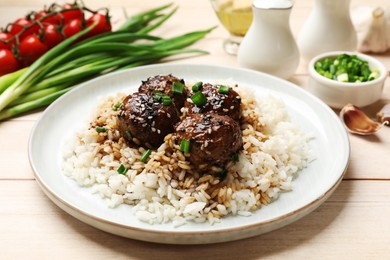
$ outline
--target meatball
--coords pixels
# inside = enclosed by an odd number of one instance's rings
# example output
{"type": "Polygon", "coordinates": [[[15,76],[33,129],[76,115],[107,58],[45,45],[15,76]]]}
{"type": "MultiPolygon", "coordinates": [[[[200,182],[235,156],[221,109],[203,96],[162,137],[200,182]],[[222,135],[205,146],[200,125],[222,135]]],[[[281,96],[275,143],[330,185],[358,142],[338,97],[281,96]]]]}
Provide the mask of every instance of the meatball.
{"type": "Polygon", "coordinates": [[[185,86],[184,86],[183,90],[181,94],[173,92],[173,85],[175,81],[184,85],[186,85],[185,84],[184,80],[171,75],[157,75],[159,76],[150,77],[145,81],[143,81],[138,91],[142,93],[153,92],[151,93],[160,92],[171,97],[176,106],[179,111],[184,105],[184,103],[187,98],[188,91],[185,86]]]}
{"type": "Polygon", "coordinates": [[[206,114],[191,114],[184,118],[182,121],[175,125],[175,135],[179,145],[184,140],[190,141],[190,147],[188,160],[201,172],[208,170],[213,174],[221,173],[225,166],[242,147],[243,144],[242,135],[239,124],[229,116],[218,115],[213,113],[206,114]]]}
{"type": "MultiPolygon", "coordinates": [[[[200,89],[199,89],[207,99],[206,104],[202,105],[196,105],[190,98],[185,101],[185,107],[188,108],[188,113],[203,113],[212,112],[221,115],[225,115],[229,116],[235,120],[239,121],[241,114],[241,99],[237,92],[232,89],[222,85],[214,85],[207,83],[202,85],[200,89]]],[[[192,97],[194,93],[191,93],[191,97],[192,97]]]]}
{"type": "Polygon", "coordinates": [[[126,97],[121,105],[118,117],[120,134],[127,140],[131,142],[135,142],[138,145],[143,145],[149,148],[158,148],[164,141],[164,137],[168,134],[174,132],[174,125],[180,120],[178,111],[173,102],[169,105],[165,105],[157,100],[151,93],[138,93],[138,92],[126,97]]]}

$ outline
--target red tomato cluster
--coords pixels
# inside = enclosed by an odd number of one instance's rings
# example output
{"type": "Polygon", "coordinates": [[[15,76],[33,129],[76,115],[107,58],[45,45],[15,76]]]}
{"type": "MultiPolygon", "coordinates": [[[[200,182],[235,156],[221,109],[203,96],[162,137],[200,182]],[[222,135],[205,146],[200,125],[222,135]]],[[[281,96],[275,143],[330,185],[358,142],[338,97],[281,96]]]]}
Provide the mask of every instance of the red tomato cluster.
{"type": "Polygon", "coordinates": [[[96,22],[97,24],[83,39],[106,32],[111,32],[111,25],[108,11],[104,13],[100,12],[94,12],[75,3],[76,4],[65,4],[61,6],[54,4],[46,10],[41,10],[37,12],[33,12],[25,17],[18,19],[9,25],[6,30],[0,31],[0,76],[13,72],[31,64],[50,49],[60,43],[65,39],[70,37],[96,22]]]}

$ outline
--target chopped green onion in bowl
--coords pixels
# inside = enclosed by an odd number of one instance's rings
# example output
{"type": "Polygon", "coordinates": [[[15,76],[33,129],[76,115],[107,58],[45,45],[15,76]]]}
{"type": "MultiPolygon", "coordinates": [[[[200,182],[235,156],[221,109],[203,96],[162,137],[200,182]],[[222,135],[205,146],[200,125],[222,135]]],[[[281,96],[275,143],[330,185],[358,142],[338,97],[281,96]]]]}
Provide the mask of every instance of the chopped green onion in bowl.
{"type": "Polygon", "coordinates": [[[321,60],[315,62],[314,67],[317,72],[321,75],[329,79],[341,82],[356,82],[354,83],[371,81],[379,77],[380,75],[379,69],[375,68],[370,69],[368,61],[362,60],[357,55],[344,53],[334,57],[328,57],[321,60]]]}
{"type": "Polygon", "coordinates": [[[335,109],[342,109],[346,104],[350,103],[360,107],[363,107],[374,103],[381,99],[387,75],[387,69],[380,60],[371,56],[356,52],[338,51],[332,51],[330,52],[322,53],[311,59],[308,65],[309,80],[308,83],[308,91],[318,97],[328,105],[335,109]],[[359,79],[359,77],[366,77],[367,80],[359,79]]]}

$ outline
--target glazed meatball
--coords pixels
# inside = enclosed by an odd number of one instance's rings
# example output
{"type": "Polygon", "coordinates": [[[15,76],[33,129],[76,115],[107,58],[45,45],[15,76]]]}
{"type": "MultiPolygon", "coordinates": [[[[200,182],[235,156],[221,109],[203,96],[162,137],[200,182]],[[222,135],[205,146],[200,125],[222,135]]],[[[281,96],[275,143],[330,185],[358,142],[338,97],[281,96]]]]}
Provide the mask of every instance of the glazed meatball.
{"type": "Polygon", "coordinates": [[[207,170],[215,174],[219,173],[224,167],[241,148],[243,144],[242,135],[239,124],[229,116],[218,115],[211,113],[206,114],[191,114],[185,118],[175,126],[175,132],[176,140],[180,145],[183,139],[190,142],[190,147],[188,160],[201,172],[207,170]],[[215,167],[218,169],[214,171],[215,167]]]}
{"type": "Polygon", "coordinates": [[[184,80],[171,75],[159,75],[157,76],[151,77],[144,81],[142,83],[138,91],[142,93],[152,92],[153,93],[158,92],[162,93],[171,97],[176,106],[179,111],[184,105],[184,103],[187,97],[187,88],[185,87],[183,88],[183,92],[180,94],[173,92],[173,87],[174,81],[185,85],[184,80]]]}
{"type": "MultiPolygon", "coordinates": [[[[214,85],[207,83],[201,86],[199,90],[203,93],[207,100],[204,105],[196,105],[192,99],[188,98],[185,103],[185,106],[188,110],[188,114],[197,113],[203,113],[212,112],[221,115],[225,115],[229,116],[235,120],[239,121],[241,114],[241,99],[237,92],[230,87],[225,86],[221,85],[214,85]]],[[[195,93],[193,91],[190,94],[191,98],[195,93]]]]}
{"type": "Polygon", "coordinates": [[[174,130],[174,126],[179,120],[179,114],[174,104],[166,105],[155,99],[157,98],[149,93],[138,93],[138,92],[126,97],[121,105],[119,115],[118,113],[119,129],[120,133],[125,139],[138,145],[143,145],[149,148],[157,148],[164,142],[164,138],[168,133],[172,133],[174,130]]]}

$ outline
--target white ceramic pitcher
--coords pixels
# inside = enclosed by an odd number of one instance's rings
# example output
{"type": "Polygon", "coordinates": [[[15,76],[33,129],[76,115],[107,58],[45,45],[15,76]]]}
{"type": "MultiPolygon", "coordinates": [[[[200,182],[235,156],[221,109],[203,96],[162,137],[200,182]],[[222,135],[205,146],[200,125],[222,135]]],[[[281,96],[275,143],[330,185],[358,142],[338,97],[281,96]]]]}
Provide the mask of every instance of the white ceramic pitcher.
{"type": "Polygon", "coordinates": [[[355,30],[350,17],[350,0],[315,0],[313,9],[307,20],[302,28],[297,42],[300,50],[301,56],[307,63],[315,56],[322,53],[330,51],[355,51],[357,46],[357,39],[355,30]]]}
{"type": "Polygon", "coordinates": [[[238,55],[238,62],[240,66],[260,71],[271,74],[275,76],[287,79],[293,75],[299,63],[299,53],[297,45],[291,31],[289,21],[291,10],[293,5],[291,1],[287,0],[253,0],[253,21],[239,48],[238,55]]]}

